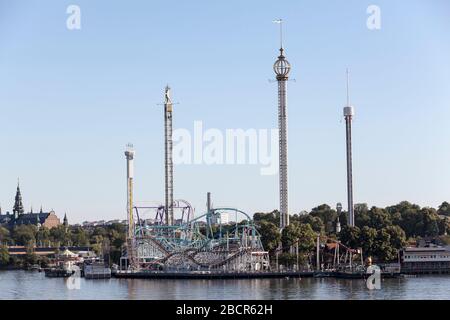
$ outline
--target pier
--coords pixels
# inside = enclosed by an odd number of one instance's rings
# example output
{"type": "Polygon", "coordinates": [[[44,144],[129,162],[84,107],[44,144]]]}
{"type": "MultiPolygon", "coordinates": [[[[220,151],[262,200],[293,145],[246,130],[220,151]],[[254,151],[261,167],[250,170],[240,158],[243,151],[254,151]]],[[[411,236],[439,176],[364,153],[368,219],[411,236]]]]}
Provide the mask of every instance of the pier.
{"type": "Polygon", "coordinates": [[[314,271],[297,272],[291,271],[293,272],[227,272],[189,271],[184,271],[180,272],[174,271],[173,272],[169,271],[139,271],[135,272],[129,271],[118,271],[112,275],[117,278],[154,279],[258,279],[264,278],[268,279],[273,278],[293,278],[314,277],[314,271]]]}

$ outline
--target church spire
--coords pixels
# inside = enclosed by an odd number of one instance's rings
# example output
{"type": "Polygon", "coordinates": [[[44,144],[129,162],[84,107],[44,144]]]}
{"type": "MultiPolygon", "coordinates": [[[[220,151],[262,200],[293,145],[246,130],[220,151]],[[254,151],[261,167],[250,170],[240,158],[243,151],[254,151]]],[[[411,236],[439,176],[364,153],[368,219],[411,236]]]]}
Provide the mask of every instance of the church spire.
{"type": "Polygon", "coordinates": [[[18,216],[24,213],[23,203],[22,202],[22,198],[21,194],[19,181],[18,181],[16,194],[15,199],[15,203],[13,209],[13,213],[18,216]]]}
{"type": "Polygon", "coordinates": [[[65,213],[63,221],[63,225],[64,225],[66,232],[68,229],[68,223],[67,214],[65,213]]]}

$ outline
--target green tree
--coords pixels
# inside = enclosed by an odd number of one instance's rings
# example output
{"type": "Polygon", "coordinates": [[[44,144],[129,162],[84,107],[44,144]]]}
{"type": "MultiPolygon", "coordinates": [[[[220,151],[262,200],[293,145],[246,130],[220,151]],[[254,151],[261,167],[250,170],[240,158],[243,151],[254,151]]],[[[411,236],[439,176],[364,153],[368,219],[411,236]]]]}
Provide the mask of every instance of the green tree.
{"type": "Polygon", "coordinates": [[[261,241],[263,246],[265,250],[270,251],[272,251],[276,249],[281,239],[281,235],[277,226],[273,223],[268,221],[264,220],[260,221],[257,228],[259,232],[261,235],[261,241]]]}
{"type": "Polygon", "coordinates": [[[50,263],[50,259],[48,257],[44,256],[38,256],[37,258],[37,262],[40,266],[44,268],[47,267],[48,267],[49,263],[50,263]]]}
{"type": "Polygon", "coordinates": [[[325,228],[325,232],[330,233],[334,232],[334,225],[336,221],[337,217],[337,212],[328,205],[326,204],[322,204],[317,207],[313,208],[310,213],[311,216],[320,218],[325,228]]]}
{"type": "Polygon", "coordinates": [[[423,227],[424,229],[423,217],[419,210],[415,208],[408,208],[401,212],[401,219],[399,225],[405,232],[408,237],[415,237],[423,235],[423,227]]]}
{"type": "Polygon", "coordinates": [[[36,235],[36,242],[39,246],[48,244],[50,241],[50,231],[47,227],[43,226],[41,226],[37,232],[36,235]]]}
{"type": "Polygon", "coordinates": [[[4,243],[5,242],[9,242],[10,240],[10,234],[9,230],[2,226],[0,226],[0,244],[4,243]]]}
{"type": "Polygon", "coordinates": [[[342,243],[348,247],[355,249],[359,247],[360,247],[360,242],[359,240],[361,231],[359,227],[355,226],[351,226],[347,225],[342,228],[340,233],[339,234],[339,238],[342,243]]]}
{"type": "Polygon", "coordinates": [[[449,217],[445,217],[445,218],[439,220],[438,224],[439,230],[439,234],[442,235],[446,235],[450,233],[450,221],[449,217]]]}
{"type": "Polygon", "coordinates": [[[431,208],[423,208],[419,211],[422,215],[422,220],[423,230],[421,234],[419,235],[426,237],[431,236],[429,237],[434,237],[438,235],[439,235],[439,228],[438,224],[439,218],[435,209],[431,208]]]}
{"type": "Polygon", "coordinates": [[[360,235],[358,241],[358,247],[361,247],[363,251],[363,254],[367,256],[373,256],[375,253],[375,243],[377,236],[377,230],[373,228],[367,227],[369,226],[364,226],[361,230],[360,235]]]}
{"type": "Polygon", "coordinates": [[[12,234],[12,238],[16,244],[25,246],[26,245],[31,241],[35,241],[36,237],[37,229],[34,225],[21,225],[14,227],[12,234]]]}
{"type": "Polygon", "coordinates": [[[70,235],[72,244],[76,246],[88,246],[89,244],[89,235],[84,229],[80,227],[77,227],[72,229],[70,235]]]}
{"type": "Polygon", "coordinates": [[[279,226],[280,215],[278,210],[275,210],[269,213],[261,213],[259,212],[254,214],[253,217],[254,222],[257,224],[262,221],[266,221],[275,224],[278,228],[279,226]]]}
{"type": "Polygon", "coordinates": [[[397,228],[396,227],[387,227],[382,229],[378,231],[376,240],[375,241],[375,249],[374,247],[375,255],[382,261],[391,261],[396,259],[398,254],[398,250],[395,244],[400,243],[405,240],[404,232],[399,232],[403,230],[397,228]]]}
{"type": "MultiPolygon", "coordinates": [[[[356,226],[360,228],[369,224],[370,217],[369,216],[369,212],[368,205],[365,203],[359,203],[354,205],[355,225],[356,226]]],[[[348,212],[345,212],[346,217],[347,216],[348,212]]]]}
{"type": "MultiPolygon", "coordinates": [[[[289,252],[284,252],[280,254],[279,253],[278,262],[279,264],[284,266],[288,266],[288,267],[293,265],[296,264],[297,257],[295,254],[287,253],[289,252]]],[[[299,258],[299,262],[300,264],[300,260],[299,258]]],[[[300,256],[299,257],[300,259],[300,256]]],[[[303,258],[302,259],[303,261],[303,258]]]]}
{"type": "Polygon", "coordinates": [[[420,206],[411,203],[407,201],[403,201],[398,204],[393,206],[390,206],[386,208],[386,211],[391,214],[397,212],[403,213],[404,212],[408,210],[412,210],[416,211],[420,210],[420,206]]]}
{"type": "Polygon", "coordinates": [[[0,266],[4,266],[9,264],[10,258],[9,254],[8,247],[3,245],[0,245],[0,266]]]}
{"type": "Polygon", "coordinates": [[[389,226],[385,228],[386,232],[390,235],[390,246],[398,251],[406,245],[406,236],[404,231],[398,226],[389,226]]]}
{"type": "Polygon", "coordinates": [[[282,244],[284,250],[289,250],[290,247],[298,243],[299,252],[303,254],[308,253],[314,248],[316,235],[309,224],[292,223],[283,229],[281,237],[282,244]]]}
{"type": "Polygon", "coordinates": [[[450,204],[448,202],[444,201],[439,207],[437,212],[439,215],[450,216],[450,204]]]}
{"type": "Polygon", "coordinates": [[[312,216],[308,214],[303,214],[305,215],[300,215],[298,218],[298,222],[302,224],[309,224],[313,230],[314,231],[318,233],[322,233],[325,229],[324,225],[321,218],[317,216],[312,216]]]}
{"type": "Polygon", "coordinates": [[[70,242],[70,230],[66,232],[66,229],[64,225],[60,225],[51,229],[50,230],[50,239],[55,243],[60,243],[60,245],[64,246],[68,246],[70,242]]]}
{"type": "Polygon", "coordinates": [[[102,226],[96,226],[92,234],[94,237],[96,236],[103,237],[101,238],[107,237],[108,233],[106,229],[102,226]]]}
{"type": "Polygon", "coordinates": [[[25,266],[29,266],[37,263],[38,259],[37,255],[35,254],[34,247],[35,244],[34,243],[35,240],[30,240],[26,245],[26,254],[23,260],[25,266]]]}
{"type": "Polygon", "coordinates": [[[369,221],[368,226],[377,230],[379,230],[388,226],[392,225],[392,222],[389,213],[384,209],[379,208],[375,207],[372,207],[369,211],[369,221]]]}
{"type": "Polygon", "coordinates": [[[387,229],[382,229],[377,232],[377,236],[375,240],[374,249],[375,256],[382,260],[382,261],[391,259],[394,253],[390,245],[390,234],[385,230],[387,229]]]}

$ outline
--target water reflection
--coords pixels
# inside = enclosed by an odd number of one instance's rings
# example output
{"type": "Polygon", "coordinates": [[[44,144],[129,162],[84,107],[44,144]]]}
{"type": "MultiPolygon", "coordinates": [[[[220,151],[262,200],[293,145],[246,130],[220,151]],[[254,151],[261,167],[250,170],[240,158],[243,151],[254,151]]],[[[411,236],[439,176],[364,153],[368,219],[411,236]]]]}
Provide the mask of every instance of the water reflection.
{"type": "Polygon", "coordinates": [[[382,290],[368,290],[363,280],[350,280],[327,278],[279,279],[208,280],[162,280],[126,279],[86,280],[82,278],[80,284],[80,289],[71,289],[66,284],[67,279],[57,278],[46,278],[43,273],[24,271],[0,271],[0,299],[43,299],[58,300],[63,299],[76,300],[85,299],[89,300],[102,299],[161,299],[166,300],[185,299],[204,300],[208,299],[241,300],[253,299],[284,300],[311,299],[338,300],[365,299],[450,299],[450,276],[428,276],[414,278],[382,279],[382,290]]]}

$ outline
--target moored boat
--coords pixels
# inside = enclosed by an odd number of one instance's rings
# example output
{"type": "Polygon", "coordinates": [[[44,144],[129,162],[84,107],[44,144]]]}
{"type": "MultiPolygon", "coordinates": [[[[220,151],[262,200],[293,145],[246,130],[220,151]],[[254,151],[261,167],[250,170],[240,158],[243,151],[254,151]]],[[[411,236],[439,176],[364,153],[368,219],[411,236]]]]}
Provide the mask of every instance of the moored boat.
{"type": "Polygon", "coordinates": [[[84,265],[84,277],[87,279],[107,279],[111,278],[111,270],[109,267],[105,266],[105,262],[104,261],[99,259],[100,260],[95,260],[90,262],[86,262],[84,265]]]}
{"type": "Polygon", "coordinates": [[[72,276],[75,272],[75,270],[63,268],[62,267],[58,267],[56,268],[50,268],[45,270],[45,276],[48,277],[68,277],[72,276]]]}

